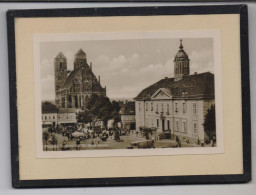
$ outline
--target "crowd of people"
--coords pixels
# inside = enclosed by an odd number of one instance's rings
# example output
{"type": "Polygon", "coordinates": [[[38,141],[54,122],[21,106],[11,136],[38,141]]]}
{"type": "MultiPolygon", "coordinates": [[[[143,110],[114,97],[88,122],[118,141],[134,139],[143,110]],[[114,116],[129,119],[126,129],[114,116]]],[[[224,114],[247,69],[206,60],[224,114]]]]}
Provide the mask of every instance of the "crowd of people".
{"type": "Polygon", "coordinates": [[[69,145],[73,141],[76,145],[75,149],[80,151],[80,146],[82,141],[85,140],[91,140],[90,142],[92,145],[97,144],[111,140],[118,142],[122,141],[123,140],[119,137],[121,136],[125,136],[130,134],[131,132],[127,130],[119,128],[120,127],[110,128],[104,128],[104,129],[96,126],[94,127],[89,126],[85,127],[83,127],[80,125],[75,125],[71,126],[63,126],[51,127],[47,128],[47,130],[43,132],[43,139],[46,146],[46,151],[47,149],[47,145],[49,144],[56,147],[52,147],[51,146],[52,150],[57,150],[57,145],[59,144],[56,135],[62,135],[63,140],[61,144],[61,150],[69,150],[71,149],[69,145]]]}

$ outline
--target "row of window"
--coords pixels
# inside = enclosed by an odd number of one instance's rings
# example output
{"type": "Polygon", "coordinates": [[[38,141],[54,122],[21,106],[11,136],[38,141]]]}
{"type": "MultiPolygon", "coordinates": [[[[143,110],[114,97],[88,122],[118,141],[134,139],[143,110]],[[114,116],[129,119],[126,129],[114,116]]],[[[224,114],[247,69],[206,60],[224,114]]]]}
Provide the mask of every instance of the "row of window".
{"type": "MultiPolygon", "coordinates": [[[[178,132],[187,133],[187,122],[183,120],[181,124],[181,129],[180,127],[179,120],[175,120],[174,125],[174,131],[178,132]]],[[[151,121],[148,118],[145,125],[150,126],[154,127],[154,121],[152,117],[151,121]],[[151,124],[149,123],[151,122],[151,124]]],[[[197,128],[198,130],[197,123],[195,120],[193,123],[193,133],[197,133],[197,128]]],[[[167,127],[164,127],[165,130],[169,130],[171,129],[170,124],[170,120],[165,121],[167,122],[167,127]]],[[[156,119],[156,127],[159,128],[160,126],[160,120],[158,119],[156,119]]],[[[162,125],[166,125],[164,124],[166,123],[162,124],[162,125]]]]}
{"type": "Polygon", "coordinates": [[[51,117],[51,116],[46,117],[48,116],[42,116],[42,120],[46,119],[44,120],[50,119],[48,120],[55,119],[55,116],[51,117]]]}
{"type": "MultiPolygon", "coordinates": [[[[175,120],[175,126],[174,128],[176,132],[188,133],[187,132],[187,125],[186,121],[182,121],[181,128],[180,130],[180,128],[179,121],[177,120],[175,120]]],[[[194,121],[193,124],[193,133],[197,133],[197,122],[194,121]]]]}
{"type": "Polygon", "coordinates": [[[46,117],[48,116],[42,116],[42,120],[46,119],[44,120],[50,119],[48,120],[55,119],[55,116],[51,117],[51,116],[46,117]]]}
{"type": "Polygon", "coordinates": [[[182,126],[180,130],[179,126],[179,122],[177,119],[175,122],[175,128],[174,126],[175,130],[175,131],[179,132],[180,131],[184,133],[188,132],[187,131],[187,128],[186,121],[182,121],[182,126]]]}
{"type": "MultiPolygon", "coordinates": [[[[145,110],[148,111],[149,111],[149,104],[150,106],[150,110],[153,111],[154,111],[154,107],[153,103],[146,103],[145,106],[145,110]]],[[[187,112],[187,105],[184,101],[182,104],[182,112],[185,113],[187,112]]],[[[196,102],[193,102],[193,114],[196,114],[197,112],[197,106],[196,102]]],[[[179,111],[178,103],[176,101],[175,106],[175,113],[178,113],[179,111]]],[[[161,103],[161,112],[163,112],[164,114],[165,108],[164,110],[165,106],[165,103],[161,103]]],[[[159,104],[157,102],[155,106],[155,111],[158,112],[159,112],[159,104]]],[[[170,108],[169,109],[169,104],[167,103],[166,109],[166,113],[169,114],[170,108]]],[[[141,111],[141,105],[139,102],[139,111],[141,111]]]]}
{"type": "MultiPolygon", "coordinates": [[[[48,120],[46,119],[50,120],[53,119],[54,121],[55,117],[56,116],[51,117],[51,116],[46,117],[48,116],[42,116],[42,120],[48,120]]],[[[66,118],[67,119],[69,119],[68,115],[66,118]]],[[[71,115],[70,118],[73,118],[71,115]]],[[[61,119],[61,117],[58,118],[61,119]]],[[[64,118],[64,117],[63,116],[63,118],[64,118]]]]}

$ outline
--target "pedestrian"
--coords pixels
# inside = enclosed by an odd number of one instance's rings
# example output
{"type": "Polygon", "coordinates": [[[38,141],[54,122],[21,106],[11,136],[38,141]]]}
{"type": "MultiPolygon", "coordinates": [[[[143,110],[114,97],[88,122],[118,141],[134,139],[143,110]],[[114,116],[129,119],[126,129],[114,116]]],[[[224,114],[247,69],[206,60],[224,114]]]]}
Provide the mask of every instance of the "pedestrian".
{"type": "Polygon", "coordinates": [[[204,146],[204,140],[202,140],[201,145],[203,148],[204,146]]]}
{"type": "Polygon", "coordinates": [[[80,150],[80,140],[81,139],[77,138],[76,145],[76,150],[80,150]]]}
{"type": "Polygon", "coordinates": [[[181,143],[179,138],[180,137],[176,136],[176,140],[177,144],[176,147],[181,147],[181,143]]]}

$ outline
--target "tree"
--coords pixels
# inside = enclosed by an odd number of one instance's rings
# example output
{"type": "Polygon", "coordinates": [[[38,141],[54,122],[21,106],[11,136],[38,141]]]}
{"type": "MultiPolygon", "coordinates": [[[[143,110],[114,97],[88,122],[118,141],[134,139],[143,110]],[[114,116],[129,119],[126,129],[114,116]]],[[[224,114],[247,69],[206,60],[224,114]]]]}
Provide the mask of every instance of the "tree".
{"type": "Polygon", "coordinates": [[[119,112],[120,110],[120,106],[118,102],[114,101],[112,103],[113,110],[112,113],[112,117],[114,120],[114,126],[119,122],[121,122],[121,118],[119,112]]]}
{"type": "Polygon", "coordinates": [[[205,114],[204,120],[203,127],[204,125],[204,130],[208,137],[210,137],[215,134],[216,134],[216,126],[215,109],[215,105],[212,105],[207,111],[206,116],[205,114]]]}
{"type": "Polygon", "coordinates": [[[78,122],[81,121],[81,122],[90,121],[90,116],[87,115],[91,115],[100,120],[103,121],[105,128],[107,125],[107,123],[109,119],[114,119],[115,124],[116,123],[120,121],[120,118],[119,113],[120,107],[118,103],[114,101],[111,103],[108,97],[102,96],[103,95],[92,94],[88,100],[85,107],[86,112],[83,113],[83,115],[79,114],[78,115],[78,122]],[[89,117],[89,120],[85,119],[89,117]],[[81,117],[84,120],[80,120],[81,117]]]}
{"type": "Polygon", "coordinates": [[[77,121],[80,123],[86,123],[84,124],[90,123],[90,126],[93,121],[93,117],[94,118],[92,113],[90,111],[86,109],[87,110],[84,110],[80,112],[78,112],[77,117],[77,121]]]}

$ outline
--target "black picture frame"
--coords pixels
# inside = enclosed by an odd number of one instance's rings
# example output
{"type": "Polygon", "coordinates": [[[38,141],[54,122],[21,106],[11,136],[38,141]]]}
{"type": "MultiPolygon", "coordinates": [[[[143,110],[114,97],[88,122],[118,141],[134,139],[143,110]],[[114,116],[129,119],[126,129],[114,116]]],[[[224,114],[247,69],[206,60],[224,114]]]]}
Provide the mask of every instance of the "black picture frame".
{"type": "Polygon", "coordinates": [[[199,184],[244,183],[251,181],[251,130],[250,105],[249,63],[248,34],[248,18],[247,5],[217,5],[215,6],[191,6],[169,7],[139,7],[105,8],[89,8],[67,9],[49,9],[27,10],[8,10],[7,15],[8,45],[9,73],[10,116],[11,144],[12,184],[14,188],[43,187],[52,187],[105,186],[153,185],[182,184],[199,184]],[[243,174],[217,175],[178,176],[137,177],[106,178],[74,179],[33,180],[20,180],[19,173],[19,155],[18,132],[17,97],[16,69],[15,38],[15,26],[14,22],[15,18],[50,17],[84,17],[91,16],[95,17],[102,16],[137,16],[160,15],[196,15],[199,14],[240,14],[240,31],[241,55],[242,107],[243,162],[243,174]]]}
{"type": "Polygon", "coordinates": [[[255,2],[256,0],[21,0],[23,1],[15,0],[0,0],[0,2],[31,2],[35,3],[46,2],[83,2],[88,2],[92,3],[93,2],[113,2],[151,2],[153,3],[166,2],[179,3],[177,2],[184,3],[201,2],[201,3],[218,2],[239,2],[243,2],[241,3],[248,2],[255,2]]]}

